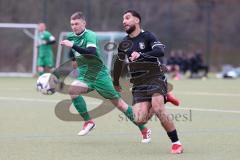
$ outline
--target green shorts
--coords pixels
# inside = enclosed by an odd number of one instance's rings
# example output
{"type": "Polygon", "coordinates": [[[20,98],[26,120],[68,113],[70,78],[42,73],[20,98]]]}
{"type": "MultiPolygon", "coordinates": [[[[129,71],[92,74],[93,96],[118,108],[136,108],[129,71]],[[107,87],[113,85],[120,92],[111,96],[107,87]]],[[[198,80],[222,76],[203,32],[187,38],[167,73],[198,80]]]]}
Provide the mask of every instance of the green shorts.
{"type": "Polygon", "coordinates": [[[49,56],[39,56],[37,60],[37,66],[47,67],[52,68],[54,66],[53,57],[52,55],[47,55],[49,56]]]}
{"type": "Polygon", "coordinates": [[[88,92],[95,90],[103,97],[107,99],[119,99],[121,97],[119,93],[119,92],[116,91],[113,85],[112,80],[107,70],[103,70],[99,72],[95,78],[96,79],[89,79],[85,77],[87,76],[79,76],[77,79],[82,82],[88,85],[88,92]]]}

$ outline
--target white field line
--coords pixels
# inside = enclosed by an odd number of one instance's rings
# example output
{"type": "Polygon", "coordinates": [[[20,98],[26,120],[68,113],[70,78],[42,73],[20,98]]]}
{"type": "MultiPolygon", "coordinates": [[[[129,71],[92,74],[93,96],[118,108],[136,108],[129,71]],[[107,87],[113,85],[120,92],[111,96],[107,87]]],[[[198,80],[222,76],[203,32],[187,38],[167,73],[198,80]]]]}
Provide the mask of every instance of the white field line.
{"type": "MultiPolygon", "coordinates": [[[[14,97],[6,97],[0,96],[0,100],[15,101],[30,102],[36,102],[51,103],[57,103],[61,101],[62,100],[64,99],[54,99],[56,100],[52,99],[54,100],[42,99],[30,98],[14,97]]],[[[95,102],[91,100],[92,101],[88,101],[88,104],[100,104],[101,101],[97,100],[100,102],[95,102]]],[[[88,100],[88,97],[83,97],[87,99],[85,100],[88,100]]],[[[65,99],[67,99],[66,97],[65,99]]],[[[93,99],[92,97],[91,99],[93,99]]]]}
{"type": "Polygon", "coordinates": [[[34,91],[32,90],[38,91],[32,87],[33,88],[1,88],[1,90],[12,91],[24,91],[22,90],[27,91],[25,90],[29,91],[31,90],[34,91]]]}
{"type": "Polygon", "coordinates": [[[180,107],[182,106],[174,107],[175,106],[171,107],[173,106],[169,107],[168,106],[165,108],[172,110],[190,110],[194,111],[207,112],[212,112],[227,113],[231,113],[240,114],[240,110],[228,110],[216,109],[212,109],[208,108],[210,109],[202,108],[197,108],[193,107],[195,108],[189,107],[180,107]]]}
{"type": "Polygon", "coordinates": [[[7,100],[16,101],[31,102],[41,102],[52,103],[56,103],[60,101],[61,100],[52,100],[42,99],[30,98],[16,97],[4,97],[2,96],[1,95],[0,100],[7,100]]]}
{"type": "MultiPolygon", "coordinates": [[[[165,107],[168,109],[175,110],[190,110],[195,111],[208,112],[212,112],[227,113],[231,113],[240,114],[240,111],[238,110],[229,110],[213,109],[200,108],[186,107],[167,107],[169,106],[165,107]]],[[[61,99],[57,100],[49,100],[43,99],[29,98],[13,97],[4,97],[0,96],[0,100],[18,101],[29,102],[39,102],[52,103],[56,103],[61,101],[61,99]]],[[[95,102],[91,100],[92,101],[88,101],[88,104],[100,104],[99,102],[95,102]]]]}
{"type": "Polygon", "coordinates": [[[225,96],[230,97],[228,96],[235,97],[240,97],[240,93],[218,93],[220,92],[216,93],[202,92],[179,92],[177,91],[173,93],[177,94],[182,95],[199,96],[225,96]]]}

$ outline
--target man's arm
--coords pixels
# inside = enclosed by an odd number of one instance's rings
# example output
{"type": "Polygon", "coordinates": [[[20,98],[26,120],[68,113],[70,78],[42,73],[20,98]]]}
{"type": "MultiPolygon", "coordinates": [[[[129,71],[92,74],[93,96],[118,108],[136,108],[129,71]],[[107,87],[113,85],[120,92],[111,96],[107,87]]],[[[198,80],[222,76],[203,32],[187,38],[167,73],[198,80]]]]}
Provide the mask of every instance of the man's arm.
{"type": "Polygon", "coordinates": [[[85,38],[87,45],[86,43],[86,48],[82,48],[74,44],[73,44],[72,48],[79,53],[85,55],[97,55],[97,38],[95,32],[91,32],[86,35],[86,40],[85,38]]]}
{"type": "Polygon", "coordinates": [[[81,54],[85,54],[86,56],[86,54],[91,55],[97,55],[97,52],[95,47],[89,47],[85,48],[85,49],[78,46],[74,44],[73,43],[72,49],[73,49],[81,54]]]}
{"type": "Polygon", "coordinates": [[[113,83],[116,89],[117,87],[120,88],[121,88],[120,86],[119,79],[121,75],[122,70],[125,56],[125,54],[121,52],[119,52],[115,61],[113,69],[113,83]]]}
{"type": "Polygon", "coordinates": [[[149,32],[148,31],[147,37],[152,49],[153,50],[143,53],[139,53],[142,55],[140,56],[147,57],[151,58],[151,56],[154,57],[163,57],[164,55],[164,49],[165,47],[158,39],[153,33],[149,32]]]}
{"type": "Polygon", "coordinates": [[[164,52],[163,48],[162,48],[158,46],[155,47],[150,51],[144,53],[140,53],[140,56],[148,58],[157,57],[163,57],[164,56],[164,52]]]}
{"type": "Polygon", "coordinates": [[[156,58],[163,57],[164,55],[164,53],[162,49],[157,47],[152,50],[147,52],[145,52],[143,53],[134,51],[133,53],[132,51],[131,57],[128,58],[132,61],[133,61],[140,58],[140,59],[143,58],[156,58]]]}
{"type": "Polygon", "coordinates": [[[46,40],[46,45],[51,45],[55,43],[56,42],[55,37],[51,35],[47,41],[46,40]]]}
{"type": "Polygon", "coordinates": [[[143,53],[134,51],[131,55],[130,60],[133,61],[139,58],[159,58],[164,56],[164,50],[165,46],[159,41],[155,35],[149,32],[148,33],[146,36],[146,39],[147,37],[149,43],[151,46],[152,50],[143,53]]]}
{"type": "Polygon", "coordinates": [[[118,58],[117,58],[114,64],[113,73],[113,82],[114,86],[119,86],[120,84],[119,83],[119,79],[122,71],[123,61],[122,61],[118,58]]]}
{"type": "Polygon", "coordinates": [[[74,49],[76,51],[81,54],[90,55],[95,55],[97,54],[96,49],[95,47],[89,47],[85,48],[85,49],[80,47],[76,45],[72,42],[68,40],[63,40],[61,43],[61,45],[63,45],[70,48],[74,49]]]}

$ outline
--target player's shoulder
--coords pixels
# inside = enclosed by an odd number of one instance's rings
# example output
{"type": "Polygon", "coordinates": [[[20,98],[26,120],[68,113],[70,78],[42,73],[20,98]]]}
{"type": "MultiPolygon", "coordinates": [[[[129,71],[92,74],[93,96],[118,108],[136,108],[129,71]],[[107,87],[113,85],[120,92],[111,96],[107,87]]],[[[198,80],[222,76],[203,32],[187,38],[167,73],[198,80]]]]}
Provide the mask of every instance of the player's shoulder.
{"type": "Polygon", "coordinates": [[[87,36],[96,36],[96,32],[93,31],[89,29],[86,29],[84,34],[87,36]]]}
{"type": "Polygon", "coordinates": [[[147,38],[156,38],[156,36],[153,32],[147,31],[142,31],[142,35],[147,38]]]}
{"type": "Polygon", "coordinates": [[[46,30],[43,32],[46,34],[50,34],[50,32],[46,30]]]}
{"type": "Polygon", "coordinates": [[[68,32],[66,35],[67,38],[71,38],[76,36],[74,32],[68,32]]]}
{"type": "Polygon", "coordinates": [[[50,36],[52,34],[48,31],[46,29],[43,33],[44,36],[50,36]]]}

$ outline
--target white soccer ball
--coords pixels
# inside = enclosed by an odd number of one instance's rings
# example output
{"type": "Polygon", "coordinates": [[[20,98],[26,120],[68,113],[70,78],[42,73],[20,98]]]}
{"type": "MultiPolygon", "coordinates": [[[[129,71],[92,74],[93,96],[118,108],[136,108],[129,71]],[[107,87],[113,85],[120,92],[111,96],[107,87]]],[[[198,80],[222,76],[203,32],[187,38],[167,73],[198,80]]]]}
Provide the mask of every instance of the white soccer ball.
{"type": "Polygon", "coordinates": [[[39,77],[38,77],[36,86],[38,91],[40,91],[42,94],[47,95],[51,95],[55,93],[58,82],[58,80],[56,76],[50,73],[45,73],[43,74],[39,77]]]}

